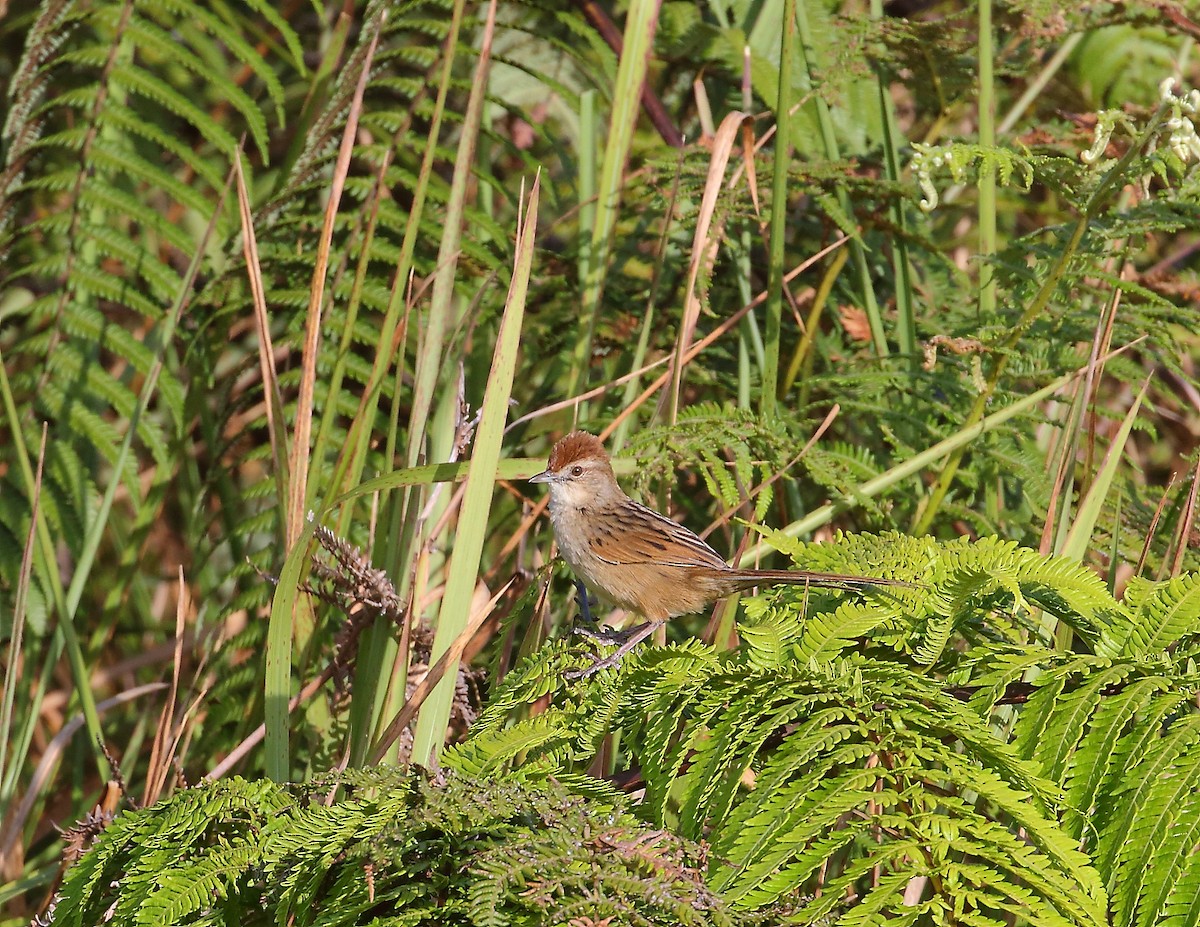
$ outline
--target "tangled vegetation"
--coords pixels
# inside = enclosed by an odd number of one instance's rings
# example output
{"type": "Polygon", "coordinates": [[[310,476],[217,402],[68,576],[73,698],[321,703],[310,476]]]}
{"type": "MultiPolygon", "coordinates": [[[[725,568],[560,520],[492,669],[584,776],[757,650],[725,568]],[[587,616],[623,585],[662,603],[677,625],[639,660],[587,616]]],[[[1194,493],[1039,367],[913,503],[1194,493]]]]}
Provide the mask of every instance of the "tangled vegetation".
{"type": "Polygon", "coordinates": [[[7,923],[421,923],[1200,924],[1198,634],[1195,525],[1200,397],[1195,326],[1200,92],[1195,11],[1176,0],[1101,1],[1070,10],[1044,0],[630,0],[625,4],[371,0],[335,4],[200,0],[12,0],[0,9],[5,120],[0,136],[0,898],[7,923]],[[602,434],[633,494],[699,531],[734,561],[898,578],[910,585],[862,594],[791,588],[680,619],[614,669],[571,684],[592,646],[570,635],[575,598],[529,478],[557,436],[576,426],[602,434]]]}

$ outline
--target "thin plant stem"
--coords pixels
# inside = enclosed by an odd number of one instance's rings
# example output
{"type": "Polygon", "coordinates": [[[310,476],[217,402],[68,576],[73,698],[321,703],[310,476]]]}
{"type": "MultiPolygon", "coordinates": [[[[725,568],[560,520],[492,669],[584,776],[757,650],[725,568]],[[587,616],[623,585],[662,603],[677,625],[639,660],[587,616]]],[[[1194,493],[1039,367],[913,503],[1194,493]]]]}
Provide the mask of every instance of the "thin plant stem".
{"type": "Polygon", "coordinates": [[[796,0],[784,0],[783,27],[781,31],[776,130],[775,134],[770,223],[767,298],[764,346],[765,355],[760,398],[760,414],[764,419],[776,416],[779,369],[784,278],[785,233],[787,210],[787,174],[791,155],[790,126],[791,72],[796,33],[796,0]]]}
{"type": "MultiPolygon", "coordinates": [[[[658,244],[657,255],[641,329],[631,363],[633,370],[626,383],[623,393],[623,405],[631,403],[639,391],[640,373],[644,366],[655,313],[655,308],[669,244],[670,232],[673,226],[682,173],[685,149],[681,147],[678,155],[675,174],[658,244]]],[[[614,433],[610,446],[614,453],[624,445],[631,422],[628,418],[614,433]]]]}
{"type": "MultiPolygon", "coordinates": [[[[920,363],[916,340],[915,304],[913,288],[912,272],[907,239],[907,225],[905,204],[902,198],[896,198],[890,208],[891,218],[898,234],[894,235],[891,244],[896,310],[896,336],[900,353],[908,356],[910,369],[915,371],[920,363]]],[[[901,167],[900,150],[903,139],[897,125],[886,74],[881,68],[877,75],[880,113],[883,127],[883,146],[885,177],[896,184],[901,181],[901,167]]],[[[883,0],[871,0],[871,17],[877,21],[883,18],[883,0]]]]}
{"type": "MultiPolygon", "coordinates": [[[[881,313],[874,291],[864,245],[860,238],[856,237],[850,241],[850,254],[859,287],[859,292],[872,334],[872,339],[878,358],[888,357],[889,351],[881,313]]],[[[816,87],[815,70],[817,65],[815,44],[804,1],[796,5],[793,18],[799,31],[799,50],[811,86],[816,87]]],[[[835,129],[828,104],[820,93],[814,93],[812,98],[816,113],[821,142],[827,159],[834,162],[840,158],[835,129]]],[[[850,199],[844,187],[839,185],[836,198],[840,209],[847,217],[853,217],[854,213],[850,199]]]]}
{"type": "MultiPolygon", "coordinates": [[[[978,216],[980,265],[979,272],[978,312],[980,318],[990,318],[994,315],[996,303],[996,284],[991,260],[997,249],[997,178],[994,170],[984,170],[979,179],[978,216]]],[[[979,0],[978,49],[979,72],[978,101],[979,142],[985,148],[994,148],[996,140],[992,32],[992,0],[979,0]]]]}

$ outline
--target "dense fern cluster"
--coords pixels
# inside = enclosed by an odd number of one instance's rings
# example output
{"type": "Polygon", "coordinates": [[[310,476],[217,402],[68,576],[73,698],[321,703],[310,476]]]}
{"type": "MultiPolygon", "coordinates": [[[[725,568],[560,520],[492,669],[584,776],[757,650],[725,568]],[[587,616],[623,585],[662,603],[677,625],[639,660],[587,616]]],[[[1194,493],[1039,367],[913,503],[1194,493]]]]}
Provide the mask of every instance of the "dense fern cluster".
{"type": "Polygon", "coordinates": [[[1200,578],[1189,576],[1161,584],[1138,584],[1123,601],[1115,600],[1093,573],[1071,562],[996,542],[946,544],[892,535],[848,537],[826,546],[776,540],[808,569],[861,569],[910,580],[915,586],[857,596],[795,589],[748,601],[740,651],[721,653],[695,642],[634,654],[620,668],[583,685],[563,685],[563,671],[589,658],[563,641],[548,646],[507,679],[465,744],[450,752],[449,763],[474,774],[495,773],[511,760],[556,774],[588,767],[603,735],[619,732],[622,752],[646,783],[640,814],[711,844],[710,879],[724,896],[746,907],[774,903],[820,883],[823,892],[795,908],[799,923],[822,923],[822,917],[917,917],[923,924],[1013,918],[1022,924],[1151,924],[1195,898],[1195,746],[1199,741],[1200,578]],[[1071,627],[1094,655],[1071,657],[1047,649],[1058,622],[1071,627]],[[551,708],[526,718],[522,707],[551,692],[551,708]]]}
{"type": "Polygon", "coordinates": [[[48,924],[83,927],[101,923],[179,925],[247,925],[291,923],[301,927],[356,925],[499,927],[601,921],[607,917],[623,923],[727,927],[750,922],[704,882],[702,847],[635,820],[613,792],[591,798],[538,776],[522,781],[479,780],[455,775],[435,781],[393,769],[379,767],[293,788],[234,779],[182,791],[150,810],[123,815],[65,880],[48,924]]]}
{"type": "Polygon", "coordinates": [[[536,924],[608,917],[643,924],[836,923],[891,922],[1151,925],[1192,923],[1200,871],[1191,850],[1200,834],[1199,714],[1200,578],[1188,575],[1163,584],[1135,583],[1121,602],[1081,566],[997,542],[940,544],[928,539],[859,535],[822,546],[776,541],[809,567],[841,570],[857,564],[913,583],[861,595],[795,589],[748,601],[740,650],[721,653],[697,641],[632,653],[620,667],[579,683],[564,682],[565,669],[586,665],[590,655],[564,638],[550,643],[509,675],[466,741],[444,756],[450,774],[434,780],[386,769],[355,771],[298,789],[236,780],[183,791],[149,811],[122,815],[66,878],[52,923],[88,924],[110,910],[116,923],[248,924],[294,918],[296,924],[536,924]],[[619,733],[620,762],[644,784],[643,799],[630,807],[611,784],[586,776],[604,739],[619,733]],[[1047,649],[1056,621],[1074,628],[1089,654],[1073,656],[1047,649]]]}

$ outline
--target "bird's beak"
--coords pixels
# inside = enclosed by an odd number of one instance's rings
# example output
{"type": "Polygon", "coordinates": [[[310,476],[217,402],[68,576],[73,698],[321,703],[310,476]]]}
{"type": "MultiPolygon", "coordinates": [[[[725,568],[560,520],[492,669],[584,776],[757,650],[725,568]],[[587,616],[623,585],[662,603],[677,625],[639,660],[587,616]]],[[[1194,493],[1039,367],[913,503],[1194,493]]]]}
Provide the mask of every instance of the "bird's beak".
{"type": "Polygon", "coordinates": [[[547,470],[530,477],[528,482],[535,483],[549,483],[554,479],[554,475],[551,471],[547,470]]]}

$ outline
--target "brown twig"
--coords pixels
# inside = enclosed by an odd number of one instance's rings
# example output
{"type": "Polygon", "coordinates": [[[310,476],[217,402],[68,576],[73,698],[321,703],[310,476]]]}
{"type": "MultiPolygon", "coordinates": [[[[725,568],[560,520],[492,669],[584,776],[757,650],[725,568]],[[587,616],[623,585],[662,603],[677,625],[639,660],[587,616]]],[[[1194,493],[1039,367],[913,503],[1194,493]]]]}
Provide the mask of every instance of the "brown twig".
{"type": "MultiPolygon", "coordinates": [[[[642,106],[650,120],[664,141],[673,148],[681,148],[684,143],[683,135],[674,124],[665,107],[648,84],[644,82],[641,93],[642,106]]],[[[623,46],[622,35],[607,14],[595,0],[579,0],[580,10],[618,57],[622,54],[623,46]]]]}

